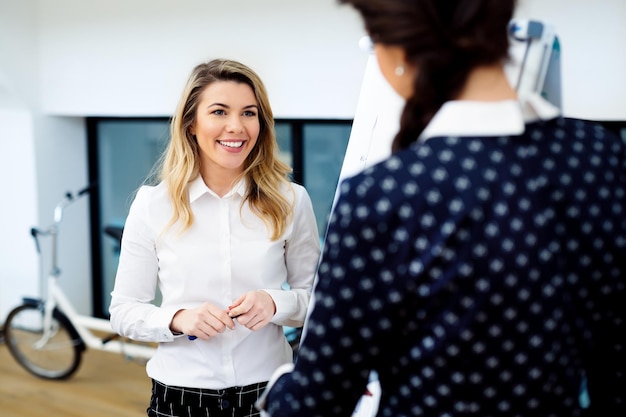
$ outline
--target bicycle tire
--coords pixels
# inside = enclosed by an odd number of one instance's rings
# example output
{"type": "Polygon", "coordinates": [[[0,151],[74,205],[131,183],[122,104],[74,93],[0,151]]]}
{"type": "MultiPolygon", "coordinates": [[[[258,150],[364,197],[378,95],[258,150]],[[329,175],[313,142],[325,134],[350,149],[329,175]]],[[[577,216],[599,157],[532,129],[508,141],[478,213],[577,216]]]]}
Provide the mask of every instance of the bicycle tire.
{"type": "Polygon", "coordinates": [[[22,367],[32,374],[43,379],[58,380],[67,379],[77,371],[80,366],[85,345],[68,318],[61,311],[54,309],[52,317],[52,336],[42,347],[37,347],[36,343],[42,340],[44,309],[42,303],[27,303],[14,308],[7,317],[4,328],[5,340],[11,354],[22,367]]]}

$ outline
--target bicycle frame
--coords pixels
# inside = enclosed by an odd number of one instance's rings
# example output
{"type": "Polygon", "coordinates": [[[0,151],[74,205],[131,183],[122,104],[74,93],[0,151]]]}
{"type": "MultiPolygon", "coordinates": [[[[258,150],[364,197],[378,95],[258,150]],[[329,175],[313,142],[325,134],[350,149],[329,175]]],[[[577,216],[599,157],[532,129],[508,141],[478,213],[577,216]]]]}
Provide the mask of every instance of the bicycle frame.
{"type": "Polygon", "coordinates": [[[56,308],[65,315],[82,341],[87,347],[103,351],[122,354],[129,358],[150,359],[156,350],[152,346],[127,343],[123,339],[113,340],[119,336],[113,332],[109,320],[80,314],[76,310],[58,283],[60,272],[57,261],[57,250],[58,226],[62,221],[64,209],[79,197],[90,191],[90,186],[78,192],[75,196],[67,192],[65,198],[55,207],[54,216],[54,224],[46,230],[31,229],[31,233],[35,239],[39,250],[39,244],[37,239],[38,235],[49,235],[51,239],[51,265],[48,277],[46,294],[43,299],[44,313],[44,332],[42,338],[34,345],[41,349],[48,341],[53,334],[52,323],[53,312],[56,308]],[[96,335],[94,331],[102,332],[110,335],[103,338],[96,335]]]}
{"type": "Polygon", "coordinates": [[[156,349],[149,346],[126,343],[123,339],[117,340],[113,340],[109,337],[103,338],[95,335],[93,331],[98,331],[111,334],[112,331],[109,320],[85,315],[78,314],[58,284],[56,275],[50,275],[48,279],[48,295],[45,301],[44,328],[44,334],[41,340],[36,345],[43,346],[51,336],[52,326],[52,314],[55,308],[61,311],[69,320],[80,337],[87,347],[103,351],[122,354],[130,358],[135,358],[148,359],[152,357],[156,349]]]}

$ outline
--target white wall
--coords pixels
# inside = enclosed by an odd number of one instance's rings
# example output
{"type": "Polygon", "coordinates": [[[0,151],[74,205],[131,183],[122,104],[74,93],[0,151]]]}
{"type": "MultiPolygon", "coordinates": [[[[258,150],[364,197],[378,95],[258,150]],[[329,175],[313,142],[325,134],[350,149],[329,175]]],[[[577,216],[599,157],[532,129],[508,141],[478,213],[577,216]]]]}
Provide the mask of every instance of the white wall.
{"type": "MultiPolygon", "coordinates": [[[[38,268],[35,247],[29,233],[30,227],[36,224],[37,218],[35,184],[34,142],[32,128],[32,116],[29,111],[21,108],[7,108],[5,100],[4,107],[0,106],[0,146],[4,151],[0,153],[1,203],[0,236],[0,304],[3,308],[0,312],[0,325],[4,320],[8,306],[16,305],[22,295],[38,295],[38,268]]],[[[0,89],[0,96],[4,94],[0,89]]]]}
{"type": "MultiPolygon", "coordinates": [[[[169,115],[173,109],[182,85],[192,66],[199,61],[220,56],[237,58],[255,68],[266,82],[277,117],[313,117],[350,118],[354,113],[366,58],[355,46],[363,31],[359,18],[350,8],[337,5],[336,0],[232,0],[218,2],[214,0],[40,0],[42,93],[44,111],[51,114],[76,115],[169,115]]],[[[591,2],[585,0],[519,0],[518,16],[538,19],[555,26],[562,45],[564,111],[566,115],[601,120],[625,120],[626,111],[623,98],[626,87],[626,55],[621,44],[626,37],[626,0],[610,0],[591,2]]]]}
{"type": "MultiPolygon", "coordinates": [[[[356,45],[364,33],[359,18],[351,8],[338,6],[335,0],[25,0],[0,0],[0,147],[0,181],[2,196],[0,263],[0,324],[11,306],[21,298],[22,284],[33,288],[34,249],[24,239],[33,223],[44,225],[50,223],[53,206],[66,190],[80,189],[87,182],[84,116],[170,116],[186,77],[195,63],[215,57],[237,58],[257,70],[266,83],[277,118],[353,118],[357,105],[367,57],[356,45]],[[12,243],[22,239],[21,247],[12,243]]],[[[520,0],[520,17],[534,18],[555,25],[562,45],[563,108],[566,115],[599,120],[626,120],[626,58],[622,43],[625,38],[626,2],[622,0],[591,2],[584,0],[520,0]]],[[[91,299],[87,200],[70,208],[64,224],[60,262],[65,274],[62,283],[81,313],[91,312],[91,299]]]]}
{"type": "Polygon", "coordinates": [[[0,208],[0,325],[4,320],[9,308],[17,304],[22,295],[35,295],[39,292],[38,267],[35,246],[29,234],[30,227],[37,223],[37,210],[38,198],[36,190],[35,133],[34,126],[37,115],[33,108],[38,89],[37,78],[37,56],[35,22],[36,10],[34,1],[11,2],[0,0],[0,208]]]}
{"type": "Polygon", "coordinates": [[[173,111],[184,82],[194,65],[209,58],[224,57],[238,59],[254,68],[265,82],[276,116],[282,118],[352,118],[356,104],[366,57],[358,48],[357,42],[363,30],[360,21],[351,9],[339,6],[335,0],[240,0],[218,1],[196,0],[117,0],[95,1],[73,0],[48,0],[42,2],[42,37],[43,103],[46,113],[76,115],[169,115],[173,111]]]}

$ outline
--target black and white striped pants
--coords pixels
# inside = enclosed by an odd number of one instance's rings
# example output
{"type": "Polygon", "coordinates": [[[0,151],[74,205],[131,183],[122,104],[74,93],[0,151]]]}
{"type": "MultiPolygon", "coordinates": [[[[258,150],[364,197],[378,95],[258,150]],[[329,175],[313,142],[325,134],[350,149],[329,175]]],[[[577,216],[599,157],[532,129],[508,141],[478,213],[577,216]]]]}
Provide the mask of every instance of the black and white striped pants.
{"type": "Polygon", "coordinates": [[[152,394],[150,404],[146,414],[150,417],[260,417],[260,412],[253,406],[266,387],[266,382],[240,387],[233,387],[219,390],[179,387],[166,385],[152,379],[152,394]]]}

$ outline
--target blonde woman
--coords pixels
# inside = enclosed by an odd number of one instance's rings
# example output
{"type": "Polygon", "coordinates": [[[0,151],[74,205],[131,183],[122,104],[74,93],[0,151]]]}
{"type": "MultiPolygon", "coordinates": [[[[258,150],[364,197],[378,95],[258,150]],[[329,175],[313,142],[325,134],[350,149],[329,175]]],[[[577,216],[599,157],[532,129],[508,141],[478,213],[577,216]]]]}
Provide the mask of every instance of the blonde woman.
{"type": "Polygon", "coordinates": [[[158,342],[158,349],[147,365],[147,373],[154,383],[147,416],[257,416],[254,404],[273,371],[281,365],[293,361],[293,353],[283,333],[282,325],[298,327],[303,324],[319,256],[320,246],[317,226],[310,198],[304,187],[289,181],[290,168],[279,160],[272,112],[265,88],[258,75],[248,67],[233,60],[214,60],[196,66],[187,82],[172,120],[170,142],[160,161],[158,182],[139,188],[126,220],[118,269],[110,309],[113,330],[134,340],[158,342]],[[153,303],[158,288],[162,298],[160,305],[153,303]]]}

